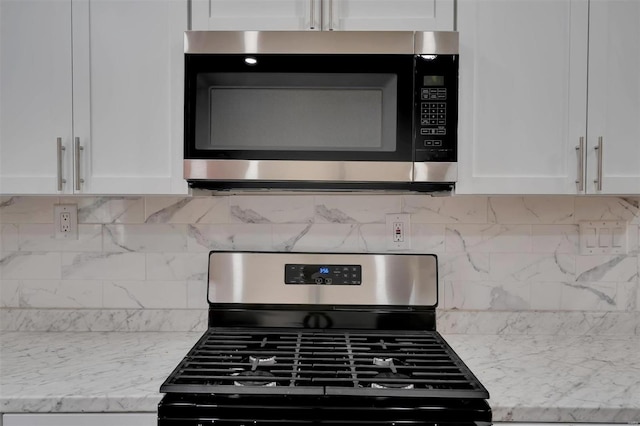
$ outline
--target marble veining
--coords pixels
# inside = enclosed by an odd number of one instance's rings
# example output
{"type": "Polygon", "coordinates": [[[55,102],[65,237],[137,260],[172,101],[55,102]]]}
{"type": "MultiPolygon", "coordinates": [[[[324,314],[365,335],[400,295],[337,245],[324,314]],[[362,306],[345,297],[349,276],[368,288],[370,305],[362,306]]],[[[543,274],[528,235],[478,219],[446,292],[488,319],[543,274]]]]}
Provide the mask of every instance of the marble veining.
{"type": "Polygon", "coordinates": [[[631,355],[640,351],[640,340],[614,337],[599,337],[589,336],[560,339],[555,336],[501,336],[447,335],[447,340],[489,391],[495,420],[515,421],[578,422],[637,422],[640,418],[640,358],[631,355]]]}
{"type": "Polygon", "coordinates": [[[228,197],[147,197],[145,200],[145,223],[172,223],[193,224],[224,223],[228,222],[228,197]]]}
{"type": "Polygon", "coordinates": [[[598,281],[603,278],[605,274],[615,267],[623,261],[627,259],[628,256],[626,254],[616,256],[602,264],[594,267],[586,271],[581,273],[576,279],[578,281],[598,281]]]}
{"type": "Polygon", "coordinates": [[[576,222],[584,220],[617,220],[628,221],[629,223],[636,224],[640,223],[640,198],[636,197],[575,197],[575,218],[576,222]]]}
{"type": "Polygon", "coordinates": [[[203,232],[201,228],[194,225],[188,225],[187,229],[187,233],[190,238],[194,240],[200,246],[205,248],[209,250],[223,249],[223,244],[216,241],[212,239],[207,238],[203,232]]]}
{"type": "Polygon", "coordinates": [[[488,212],[489,222],[507,224],[521,224],[525,223],[538,224],[559,224],[572,223],[574,218],[574,206],[572,198],[568,197],[547,197],[532,196],[530,197],[489,197],[488,204],[488,212]]]}
{"type": "Polygon", "coordinates": [[[0,208],[5,208],[14,205],[16,202],[16,197],[9,197],[4,200],[5,201],[0,200],[0,208]]]}
{"type": "Polygon", "coordinates": [[[271,223],[271,221],[258,213],[254,210],[249,208],[243,209],[236,205],[230,207],[230,212],[231,216],[235,218],[244,223],[260,223],[262,224],[271,223]]]}
{"type": "Polygon", "coordinates": [[[298,233],[285,240],[278,244],[274,244],[275,251],[292,252],[299,240],[303,238],[311,229],[314,223],[309,223],[298,233]]]}
{"type": "MultiPolygon", "coordinates": [[[[640,352],[640,340],[614,336],[477,335],[442,333],[448,342],[489,391],[494,421],[551,422],[612,422],[631,423],[640,421],[640,358],[634,355],[640,352]]],[[[0,412],[154,412],[162,395],[158,393],[159,386],[200,336],[202,331],[174,333],[147,332],[143,333],[0,333],[0,356],[3,368],[0,377],[0,412]]]]}
{"type": "Polygon", "coordinates": [[[13,197],[0,197],[0,223],[9,223],[13,224],[30,223],[53,223],[53,205],[58,201],[58,197],[41,197],[15,196],[13,197]]]}
{"type": "Polygon", "coordinates": [[[132,248],[127,247],[123,244],[117,241],[119,240],[118,235],[115,234],[116,229],[115,229],[111,227],[105,227],[104,231],[104,235],[111,243],[112,244],[118,248],[128,252],[134,252],[136,251],[132,248]]]}
{"type": "MultiPolygon", "coordinates": [[[[170,221],[177,213],[188,205],[193,199],[187,198],[183,198],[178,201],[151,214],[146,218],[145,223],[166,223],[170,221]]],[[[196,224],[203,217],[209,212],[207,211],[202,214],[199,218],[195,219],[196,224]]]]}
{"type": "Polygon", "coordinates": [[[1,257],[0,258],[0,267],[8,265],[13,261],[21,257],[27,256],[31,253],[25,252],[11,252],[1,257]]]}
{"type": "Polygon", "coordinates": [[[491,296],[490,305],[491,309],[497,310],[514,309],[528,309],[529,305],[527,301],[523,298],[517,295],[512,293],[501,287],[495,287],[491,289],[491,296]]]}
{"type": "Polygon", "coordinates": [[[561,283],[566,286],[574,289],[583,290],[590,293],[594,295],[599,299],[612,306],[617,305],[614,299],[596,288],[591,287],[586,285],[575,283],[563,282],[565,283],[561,283]]]}
{"type": "Polygon", "coordinates": [[[144,198],[140,197],[118,196],[111,196],[109,197],[77,198],[61,198],[61,202],[68,203],[78,204],[78,219],[79,223],[142,223],[144,210],[144,198]]]}
{"type": "Polygon", "coordinates": [[[245,196],[235,196],[229,197],[229,222],[234,223],[261,224],[303,224],[313,222],[314,217],[313,206],[313,197],[305,195],[297,196],[282,196],[249,195],[245,196]]]}
{"type": "Polygon", "coordinates": [[[454,197],[450,198],[406,196],[402,198],[402,211],[412,214],[412,222],[419,223],[475,223],[482,224],[487,223],[487,197],[454,197]]]}
{"type": "Polygon", "coordinates": [[[597,312],[591,311],[490,311],[449,309],[437,311],[438,329],[443,333],[453,334],[488,335],[529,335],[584,336],[591,335],[616,336],[638,340],[640,335],[640,312],[610,311],[597,312]]]}
{"type": "Polygon", "coordinates": [[[136,252],[101,252],[97,253],[86,252],[82,253],[63,253],[62,260],[62,278],[67,279],[122,279],[141,280],[145,279],[145,254],[136,252]]]}
{"type": "Polygon", "coordinates": [[[316,213],[319,217],[328,222],[333,223],[347,224],[350,223],[357,223],[357,221],[353,218],[344,212],[336,208],[329,208],[322,204],[316,206],[316,213]]]}
{"type": "Polygon", "coordinates": [[[193,309],[16,309],[0,309],[0,331],[8,331],[19,330],[31,332],[93,332],[97,331],[122,332],[176,332],[201,331],[206,329],[207,323],[207,308],[193,309]]]}
{"type": "Polygon", "coordinates": [[[187,246],[189,252],[205,252],[211,250],[270,250],[272,246],[272,232],[271,225],[253,224],[203,225],[198,224],[194,225],[188,225],[187,230],[188,241],[187,246]]]}

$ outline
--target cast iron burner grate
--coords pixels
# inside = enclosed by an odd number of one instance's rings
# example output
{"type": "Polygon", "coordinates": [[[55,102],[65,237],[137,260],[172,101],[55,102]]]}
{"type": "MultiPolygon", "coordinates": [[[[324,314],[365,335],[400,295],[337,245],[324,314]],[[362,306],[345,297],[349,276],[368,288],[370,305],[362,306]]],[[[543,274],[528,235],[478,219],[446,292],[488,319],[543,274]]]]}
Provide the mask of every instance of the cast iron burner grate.
{"type": "Polygon", "coordinates": [[[350,331],[293,331],[289,329],[238,329],[210,328],[162,385],[160,391],[166,393],[253,394],[384,396],[455,398],[489,398],[488,392],[436,331],[409,332],[399,331],[372,332],[350,331]]]}

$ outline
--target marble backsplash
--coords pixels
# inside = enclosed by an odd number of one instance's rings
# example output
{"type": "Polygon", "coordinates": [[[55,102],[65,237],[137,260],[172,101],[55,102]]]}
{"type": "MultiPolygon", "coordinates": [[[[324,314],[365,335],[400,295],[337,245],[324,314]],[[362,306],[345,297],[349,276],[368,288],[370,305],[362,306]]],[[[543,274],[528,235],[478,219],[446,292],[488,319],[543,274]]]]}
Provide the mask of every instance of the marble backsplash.
{"type": "Polygon", "coordinates": [[[211,250],[387,252],[385,214],[410,213],[412,252],[437,254],[439,259],[439,329],[485,332],[533,333],[536,323],[547,324],[545,330],[582,334],[595,330],[607,333],[640,334],[639,243],[640,197],[509,196],[501,197],[466,196],[432,197],[421,195],[240,195],[208,197],[0,197],[0,330],[192,330],[206,327],[206,253],[211,250]],[[628,254],[614,255],[579,255],[579,221],[612,220],[627,222],[628,254]],[[53,239],[53,205],[57,203],[78,204],[79,238],[71,242],[53,239]]]}

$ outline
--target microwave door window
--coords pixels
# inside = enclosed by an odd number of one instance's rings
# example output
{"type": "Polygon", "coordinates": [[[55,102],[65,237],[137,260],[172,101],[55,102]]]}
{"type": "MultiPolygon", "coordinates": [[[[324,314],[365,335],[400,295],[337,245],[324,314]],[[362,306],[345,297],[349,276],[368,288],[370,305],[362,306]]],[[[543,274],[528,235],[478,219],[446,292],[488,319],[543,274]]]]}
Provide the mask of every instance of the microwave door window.
{"type": "Polygon", "coordinates": [[[357,73],[312,74],[307,73],[205,73],[197,75],[195,143],[197,150],[290,151],[341,151],[394,152],[396,148],[397,75],[393,74],[357,73]]]}

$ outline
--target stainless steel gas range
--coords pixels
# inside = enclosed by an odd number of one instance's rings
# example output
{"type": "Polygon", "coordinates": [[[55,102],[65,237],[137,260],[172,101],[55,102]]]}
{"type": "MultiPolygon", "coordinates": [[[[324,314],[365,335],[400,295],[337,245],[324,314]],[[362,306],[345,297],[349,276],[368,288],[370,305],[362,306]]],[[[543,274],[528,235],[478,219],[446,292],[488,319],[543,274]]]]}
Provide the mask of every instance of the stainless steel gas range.
{"type": "Polygon", "coordinates": [[[489,393],[436,330],[435,310],[438,299],[437,285],[438,271],[436,255],[387,254],[236,252],[210,252],[209,257],[209,328],[161,386],[160,391],[166,394],[158,406],[158,426],[253,425],[450,425],[492,425],[489,393]]]}

